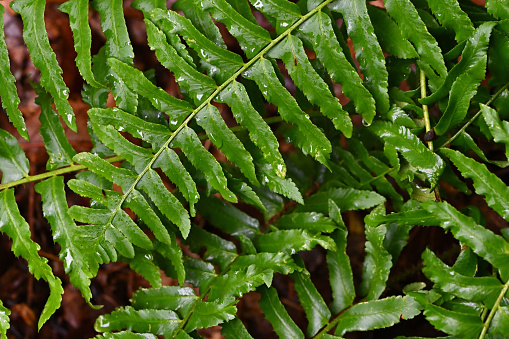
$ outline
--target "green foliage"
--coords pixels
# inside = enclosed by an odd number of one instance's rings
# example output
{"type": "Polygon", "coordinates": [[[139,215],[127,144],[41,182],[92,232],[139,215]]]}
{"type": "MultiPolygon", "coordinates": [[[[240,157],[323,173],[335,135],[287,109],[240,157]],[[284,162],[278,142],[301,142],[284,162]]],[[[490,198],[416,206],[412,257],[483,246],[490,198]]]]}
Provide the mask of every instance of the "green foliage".
{"type": "MultiPolygon", "coordinates": [[[[279,338],[338,338],[352,331],[375,331],[422,314],[430,325],[450,336],[462,338],[504,338],[508,334],[509,245],[506,228],[500,236],[477,209],[457,210],[451,191],[480,195],[496,215],[509,222],[509,188],[492,170],[508,163],[498,157],[489,161],[483,151],[489,146],[509,153],[507,52],[509,47],[508,8],[504,1],[488,0],[485,8],[460,0],[385,0],[383,9],[363,0],[288,1],[284,0],[178,0],[170,10],[161,0],[135,0],[131,7],[143,13],[148,45],[161,65],[173,74],[179,90],[171,94],[158,85],[160,75],[138,67],[121,0],[67,1],[58,8],[68,15],[77,55],[76,65],[84,80],[83,99],[89,106],[87,121],[94,149],[77,154],[69,142],[57,112],[72,130],[77,128],[67,89],[44,25],[45,0],[14,0],[10,6],[23,18],[23,36],[35,67],[41,71],[40,83],[33,84],[40,109],[40,131],[48,158],[46,173],[35,175],[17,137],[0,128],[0,231],[12,239],[12,253],[27,260],[30,273],[48,283],[51,292],[39,320],[39,328],[60,308],[63,286],[43,257],[15,200],[16,186],[39,181],[35,186],[66,274],[92,308],[91,279],[97,276],[101,264],[123,261],[152,285],[134,293],[131,303],[99,317],[94,326],[99,338],[197,338],[200,330],[219,325],[225,338],[252,338],[237,312],[237,303],[248,293],[260,294],[259,306],[279,338]],[[422,271],[432,286],[417,281],[398,292],[388,281],[406,244],[410,243],[415,226],[438,226],[451,233],[462,253],[453,261],[425,248],[422,271]],[[274,282],[285,276],[293,287],[308,324],[297,324],[283,303],[283,293],[274,282]],[[323,268],[328,270],[330,297],[319,288],[312,265],[301,257],[305,251],[324,252],[323,268]],[[98,12],[106,42],[97,54],[91,55],[92,35],[89,25],[89,9],[98,12]],[[364,256],[360,259],[347,250],[351,237],[363,235],[364,256]],[[68,206],[67,196],[74,193],[86,198],[87,204],[68,206]],[[161,271],[178,282],[179,286],[164,286],[161,271]],[[117,106],[105,106],[110,92],[117,106]],[[485,87],[487,70],[493,76],[485,87]],[[338,91],[352,103],[339,99],[338,91]],[[63,175],[78,172],[74,179],[63,175]],[[362,261],[362,271],[353,265],[362,261]],[[366,215],[363,224],[357,216],[366,215]]],[[[21,137],[28,139],[1,23],[0,50],[0,97],[10,121],[21,137]]],[[[10,311],[0,300],[0,336],[7,338],[10,311]]]]}

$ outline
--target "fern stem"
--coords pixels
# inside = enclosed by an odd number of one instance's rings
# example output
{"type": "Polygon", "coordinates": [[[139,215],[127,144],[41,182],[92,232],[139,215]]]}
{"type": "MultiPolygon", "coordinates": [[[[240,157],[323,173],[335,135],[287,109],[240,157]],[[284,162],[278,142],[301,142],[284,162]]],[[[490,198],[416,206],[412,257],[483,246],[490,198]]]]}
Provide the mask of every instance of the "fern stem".
{"type": "MultiPolygon", "coordinates": [[[[477,113],[468,121],[464,124],[460,130],[459,130],[451,137],[441,145],[440,144],[439,148],[442,148],[453,142],[456,138],[462,134],[471,123],[473,123],[482,112],[480,108],[477,113]]],[[[493,95],[493,96],[484,104],[488,106],[492,104],[502,93],[505,90],[509,87],[509,82],[508,82],[493,95]]]]}
{"type": "Polygon", "coordinates": [[[479,337],[479,339],[484,339],[486,335],[492,320],[495,314],[500,306],[501,301],[507,292],[509,288],[509,281],[507,281],[504,285],[492,309],[491,310],[485,323],[484,323],[482,331],[479,337]]]}

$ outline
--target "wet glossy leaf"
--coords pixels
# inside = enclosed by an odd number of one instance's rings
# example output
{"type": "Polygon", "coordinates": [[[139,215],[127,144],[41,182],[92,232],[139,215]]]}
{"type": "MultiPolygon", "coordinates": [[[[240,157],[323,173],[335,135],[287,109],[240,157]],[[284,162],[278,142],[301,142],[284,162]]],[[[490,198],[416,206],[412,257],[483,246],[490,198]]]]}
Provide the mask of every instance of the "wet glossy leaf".
{"type": "Polygon", "coordinates": [[[0,301],[0,334],[2,339],[7,339],[7,331],[10,327],[9,318],[10,313],[11,313],[9,309],[5,307],[4,306],[1,300],[0,301]]]}
{"type": "Polygon", "coordinates": [[[299,7],[295,4],[289,1],[285,0],[255,0],[257,1],[250,0],[253,7],[272,18],[276,19],[275,29],[278,34],[282,33],[290,26],[300,18],[301,14],[299,7]]]}
{"type": "Polygon", "coordinates": [[[468,339],[472,338],[477,338],[481,331],[483,326],[480,316],[452,311],[432,304],[428,304],[423,312],[426,318],[434,327],[448,334],[458,337],[468,339]]]}
{"type": "Polygon", "coordinates": [[[206,328],[214,326],[230,320],[234,319],[237,311],[236,307],[232,304],[236,302],[234,298],[228,298],[220,302],[207,302],[199,301],[196,305],[192,314],[184,328],[187,333],[197,328],[206,328]]]}
{"type": "Polygon", "coordinates": [[[317,245],[321,245],[324,249],[335,249],[335,243],[328,237],[320,235],[303,230],[281,230],[273,232],[259,235],[254,239],[254,243],[258,250],[262,252],[270,252],[274,253],[283,252],[289,254],[294,254],[302,250],[310,250],[317,245]]]}
{"type": "Polygon", "coordinates": [[[372,191],[363,190],[359,190],[351,188],[334,188],[327,191],[317,193],[305,199],[305,204],[298,208],[299,212],[304,211],[313,211],[321,213],[328,213],[328,205],[329,199],[334,201],[334,202],[341,211],[357,210],[362,209],[368,209],[384,202],[385,198],[377,193],[372,191]]]}
{"type": "Polygon", "coordinates": [[[29,162],[24,152],[15,138],[11,134],[0,128],[0,169],[2,173],[2,183],[6,183],[20,179],[28,176],[29,168],[29,162]]]}
{"type": "Polygon", "coordinates": [[[192,288],[188,287],[168,286],[163,286],[158,288],[142,289],[135,292],[133,296],[132,306],[138,310],[151,308],[152,309],[162,310],[166,309],[175,311],[180,310],[184,311],[190,309],[198,298],[195,294],[192,288]]]}
{"type": "Polygon", "coordinates": [[[219,276],[211,287],[207,301],[218,301],[227,299],[234,296],[237,297],[242,297],[244,294],[254,290],[259,286],[263,284],[270,286],[271,284],[274,271],[270,269],[264,269],[259,266],[251,265],[246,268],[243,268],[239,270],[234,270],[230,269],[226,274],[219,276]]]}
{"type": "Polygon", "coordinates": [[[253,339],[253,338],[248,332],[241,320],[238,318],[236,318],[222,325],[222,329],[221,334],[227,339],[239,339],[237,338],[253,339]]]}
{"type": "Polygon", "coordinates": [[[469,38],[474,33],[474,27],[468,16],[461,8],[459,4],[456,0],[429,0],[428,3],[432,12],[433,12],[438,20],[444,27],[453,29],[456,34],[455,38],[458,43],[469,38]]]}

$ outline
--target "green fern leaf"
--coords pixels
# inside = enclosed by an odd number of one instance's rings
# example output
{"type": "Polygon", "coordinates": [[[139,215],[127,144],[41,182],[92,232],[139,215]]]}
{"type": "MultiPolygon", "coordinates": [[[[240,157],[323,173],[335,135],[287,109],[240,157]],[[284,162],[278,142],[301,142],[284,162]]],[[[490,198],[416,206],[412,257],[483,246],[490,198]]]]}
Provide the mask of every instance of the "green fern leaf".
{"type": "Polygon", "coordinates": [[[502,237],[475,223],[473,219],[462,214],[446,202],[436,203],[429,201],[422,205],[427,211],[437,218],[437,222],[440,222],[441,226],[446,230],[450,229],[455,238],[469,246],[475,253],[499,269],[502,280],[506,281],[509,277],[509,244],[502,237]]]}
{"type": "Polygon", "coordinates": [[[414,168],[425,175],[433,188],[436,184],[440,176],[444,169],[444,164],[442,159],[431,151],[422,143],[418,137],[412,134],[410,130],[402,126],[399,127],[388,122],[376,122],[371,128],[373,132],[385,141],[385,143],[393,145],[414,168]]]}
{"type": "Polygon", "coordinates": [[[374,30],[367,12],[366,2],[361,0],[338,0],[331,3],[329,7],[331,10],[342,13],[346,26],[348,32],[355,48],[355,55],[360,64],[360,69],[364,76],[364,84],[376,100],[376,106],[378,111],[385,114],[389,109],[388,82],[388,76],[382,51],[374,33],[374,30]]]}
{"type": "Polygon", "coordinates": [[[2,172],[2,183],[8,183],[28,176],[29,168],[29,162],[24,152],[14,136],[2,129],[0,129],[0,169],[2,172]]]}
{"type": "Polygon", "coordinates": [[[496,17],[496,18],[503,19],[509,19],[509,5],[503,0],[490,0],[486,1],[486,7],[489,13],[496,17]]]}
{"type": "Polygon", "coordinates": [[[237,301],[233,298],[223,300],[222,302],[208,302],[198,301],[184,329],[187,333],[197,328],[208,328],[228,321],[234,319],[237,311],[236,307],[233,304],[237,301]]]}
{"type": "Polygon", "coordinates": [[[226,47],[219,29],[214,23],[209,13],[205,11],[197,0],[179,0],[173,4],[171,8],[174,10],[180,10],[184,13],[185,17],[192,21],[194,27],[195,27],[209,39],[215,43],[219,46],[226,49],[226,47]]]}
{"type": "Polygon", "coordinates": [[[30,51],[30,56],[33,63],[41,72],[41,76],[40,81],[42,85],[52,96],[59,114],[70,128],[76,132],[77,128],[74,114],[72,108],[68,102],[69,89],[66,86],[61,76],[62,70],[58,64],[55,54],[51,48],[43,20],[39,20],[44,16],[45,0],[21,0],[19,1],[11,2],[11,8],[16,12],[20,14],[24,22],[23,33],[24,41],[30,51]]]}
{"type": "Polygon", "coordinates": [[[377,37],[383,51],[402,59],[412,59],[418,57],[418,55],[411,43],[406,39],[398,26],[389,16],[386,12],[374,6],[368,6],[367,10],[373,25],[374,31],[377,37]]]}
{"type": "Polygon", "coordinates": [[[265,159],[277,173],[279,177],[284,178],[286,174],[286,166],[281,155],[278,150],[279,145],[277,140],[267,124],[253,107],[251,101],[245,88],[240,82],[232,81],[220,94],[220,100],[229,105],[236,120],[240,125],[245,126],[253,143],[261,150],[265,159]]]}
{"type": "Polygon", "coordinates": [[[95,155],[88,153],[83,152],[78,154],[74,156],[73,160],[76,162],[85,166],[101,177],[103,177],[109,181],[117,184],[125,190],[131,187],[135,181],[136,175],[134,172],[127,169],[121,168],[116,167],[109,163],[105,160],[95,155]]]}
{"type": "Polygon", "coordinates": [[[297,209],[299,212],[308,211],[313,211],[324,214],[328,212],[329,200],[333,200],[334,202],[341,211],[357,210],[362,209],[368,209],[384,202],[385,198],[377,193],[372,191],[363,190],[359,190],[351,188],[334,188],[327,191],[317,193],[305,199],[305,204],[297,209]]]}
{"type": "Polygon", "coordinates": [[[435,283],[435,286],[446,292],[451,293],[456,296],[470,301],[479,302],[483,302],[488,308],[492,308],[503,287],[502,283],[497,279],[493,277],[468,277],[458,273],[453,269],[449,267],[438,258],[428,248],[422,253],[424,267],[423,272],[428,278],[435,283]]]}
{"type": "Polygon", "coordinates": [[[434,327],[446,333],[460,338],[471,339],[478,338],[483,326],[480,316],[452,311],[432,304],[427,304],[424,312],[426,318],[434,327]]]}
{"type": "Polygon", "coordinates": [[[38,328],[40,328],[60,306],[62,298],[63,290],[60,279],[54,276],[50,267],[47,263],[47,259],[40,257],[38,253],[40,246],[30,239],[30,229],[28,224],[21,215],[17,206],[13,189],[7,189],[0,192],[0,231],[9,236],[12,240],[12,245],[11,249],[16,256],[20,256],[28,262],[29,271],[38,279],[42,278],[49,284],[50,290],[50,295],[39,319],[38,328]]]}
{"type": "Polygon", "coordinates": [[[156,9],[151,12],[151,18],[159,28],[167,34],[172,34],[177,33],[183,36],[188,45],[195,50],[203,61],[202,66],[207,70],[207,74],[221,83],[232,76],[244,64],[242,58],[238,55],[222,48],[209,40],[192,25],[191,21],[172,11],[167,11],[156,9]]]}
{"type": "Polygon", "coordinates": [[[227,180],[219,164],[211,154],[205,150],[194,130],[188,127],[184,127],[177,136],[174,141],[173,146],[181,148],[184,153],[189,160],[196,168],[204,173],[207,178],[207,180],[222,196],[225,200],[236,203],[238,198],[227,188],[227,180]]]}
{"type": "Polygon", "coordinates": [[[299,272],[294,272],[291,276],[294,281],[294,286],[299,298],[300,303],[304,309],[307,318],[309,323],[306,333],[307,337],[312,337],[317,334],[320,329],[330,321],[331,313],[317,289],[311,280],[309,273],[299,272]]]}
{"type": "Polygon", "coordinates": [[[158,338],[154,335],[145,333],[144,334],[134,333],[130,331],[120,331],[122,332],[117,332],[113,333],[109,332],[103,333],[102,335],[98,335],[93,338],[99,339],[103,338],[110,339],[132,339],[130,338],[137,339],[156,339],[158,338]]]}
{"type": "Polygon", "coordinates": [[[299,229],[295,230],[281,230],[259,235],[254,239],[254,243],[257,249],[261,252],[267,252],[276,253],[281,252],[290,254],[294,254],[302,250],[311,250],[317,245],[319,245],[326,249],[335,250],[335,243],[328,237],[306,231],[299,229]]]}
{"type": "Polygon", "coordinates": [[[6,110],[10,121],[24,139],[28,140],[28,135],[22,112],[18,108],[20,101],[15,84],[15,79],[10,70],[10,63],[5,39],[4,28],[4,16],[5,10],[3,6],[0,7],[0,17],[2,17],[0,24],[0,96],[2,99],[2,105],[6,110]]]}
{"type": "Polygon", "coordinates": [[[363,86],[356,70],[349,62],[344,55],[335,35],[330,17],[326,14],[322,12],[318,12],[300,26],[299,29],[312,44],[318,58],[324,65],[333,80],[337,83],[343,85],[342,90],[346,96],[350,98],[354,101],[356,112],[362,115],[365,121],[371,123],[376,113],[375,106],[375,102],[369,91],[363,86]]]}
{"type": "Polygon", "coordinates": [[[276,19],[275,27],[278,34],[281,34],[285,31],[295,22],[300,19],[301,15],[301,11],[297,5],[286,0],[255,0],[257,1],[250,0],[251,4],[258,10],[269,17],[276,19]]]}
{"type": "Polygon", "coordinates": [[[488,331],[488,335],[495,337],[497,336],[502,337],[509,333],[509,307],[505,306],[502,306],[497,309],[497,311],[490,324],[489,330],[488,331]]]}
{"type": "Polygon", "coordinates": [[[125,262],[129,263],[130,268],[134,271],[142,276],[154,287],[161,287],[162,281],[161,275],[158,267],[153,261],[153,257],[151,252],[146,250],[135,247],[135,253],[133,258],[122,258],[125,262]]]}
{"type": "Polygon", "coordinates": [[[49,222],[51,226],[54,240],[60,245],[60,251],[59,256],[64,264],[65,273],[69,274],[71,283],[80,290],[84,299],[89,303],[92,296],[90,289],[90,280],[94,275],[87,264],[86,254],[78,245],[76,241],[77,235],[77,226],[69,215],[67,203],[65,196],[65,190],[63,177],[59,176],[54,176],[37,184],[35,187],[36,192],[40,194],[42,199],[44,216],[49,222]]]}
{"type": "Polygon", "coordinates": [[[210,263],[199,260],[194,258],[188,257],[184,257],[184,266],[186,270],[186,281],[190,283],[194,286],[198,286],[200,289],[200,293],[204,293],[204,291],[207,291],[211,283],[217,276],[214,265],[210,263]]]}
{"type": "Polygon", "coordinates": [[[10,327],[9,318],[10,313],[11,313],[9,309],[5,307],[4,306],[1,300],[0,301],[0,331],[1,339],[7,339],[7,331],[10,327]]]}
{"type": "Polygon", "coordinates": [[[374,300],[357,304],[353,306],[344,312],[338,317],[339,323],[335,331],[335,335],[341,336],[347,332],[356,331],[365,331],[377,328],[382,328],[391,326],[403,319],[411,319],[420,313],[419,304],[410,296],[401,297],[397,296],[378,300],[374,300]]]}
{"type": "Polygon", "coordinates": [[[188,212],[184,208],[175,196],[168,191],[160,177],[154,170],[149,169],[144,175],[139,184],[149,195],[159,209],[169,220],[177,225],[184,239],[188,236],[191,226],[188,212]]]}
{"type": "Polygon", "coordinates": [[[165,0],[136,0],[132,2],[131,7],[138,10],[142,11],[145,15],[151,11],[152,10],[156,8],[166,9],[166,4],[165,0]]]}
{"type": "Polygon", "coordinates": [[[76,65],[80,73],[85,81],[92,86],[100,88],[105,86],[96,80],[92,71],[91,60],[91,31],[88,21],[89,1],[85,0],[70,0],[59,6],[59,10],[69,15],[69,23],[73,32],[74,42],[74,46],[77,54],[76,61],[76,65]]]}
{"type": "MultiPolygon", "coordinates": [[[[425,24],[420,17],[416,9],[410,0],[387,0],[384,3],[388,13],[393,17],[400,28],[403,34],[409,41],[413,43],[420,58],[423,63],[430,66],[440,77],[445,77],[447,72],[441,50],[436,40],[428,31],[425,24]]],[[[425,66],[424,70],[429,78],[434,78],[435,76],[432,70],[425,66]]]]}
{"type": "Polygon", "coordinates": [[[133,296],[132,306],[137,310],[146,309],[153,309],[162,310],[166,309],[175,311],[179,310],[186,314],[190,310],[198,299],[192,288],[188,287],[168,286],[163,286],[158,288],[142,289],[135,292],[133,296]]]}
{"type": "Polygon", "coordinates": [[[227,339],[236,339],[240,338],[245,339],[253,339],[253,338],[248,332],[241,320],[238,318],[236,318],[222,325],[222,329],[221,334],[227,339]]]}
{"type": "Polygon", "coordinates": [[[165,336],[168,337],[172,335],[180,325],[182,321],[178,317],[176,313],[168,310],[155,310],[151,309],[143,310],[136,310],[129,306],[125,306],[127,307],[119,308],[110,314],[100,316],[96,321],[94,327],[96,331],[100,332],[126,330],[165,336]]]}
{"type": "Polygon", "coordinates": [[[187,240],[186,238],[186,242],[190,247],[191,251],[197,252],[202,251],[204,247],[206,250],[203,257],[206,260],[218,265],[221,271],[225,270],[232,262],[238,256],[236,247],[234,243],[195,226],[191,228],[192,229],[187,240]]]}
{"type": "Polygon", "coordinates": [[[162,257],[163,264],[156,258],[160,267],[164,269],[169,267],[168,263],[171,264],[171,271],[168,275],[172,277],[176,277],[180,286],[184,284],[186,277],[186,270],[184,266],[182,250],[177,243],[175,233],[170,233],[171,240],[171,244],[164,243],[162,242],[154,241],[154,245],[156,250],[162,257]]]}
{"type": "Polygon", "coordinates": [[[187,102],[177,99],[170,95],[161,88],[156,86],[144,76],[142,72],[129,65],[118,60],[117,59],[109,58],[108,63],[112,69],[131,90],[150,100],[150,101],[155,108],[163,112],[167,113],[170,118],[169,123],[171,129],[173,130],[182,123],[187,116],[192,113],[192,108],[187,102]]]}
{"type": "Polygon", "coordinates": [[[495,142],[502,143],[506,145],[506,156],[509,160],[509,122],[505,121],[501,121],[499,115],[497,111],[488,106],[481,104],[481,108],[484,119],[489,128],[490,132],[493,137],[495,142]]]}
{"type": "MultiPolygon", "coordinates": [[[[115,58],[120,60],[125,63],[132,65],[134,54],[130,41],[123,13],[123,1],[119,0],[94,0],[91,4],[92,8],[98,11],[101,19],[101,27],[106,37],[105,53],[108,58],[115,58]]],[[[118,107],[130,113],[135,114],[138,103],[137,95],[131,91],[120,77],[123,74],[118,74],[111,70],[108,74],[109,84],[118,107]]]]}
{"type": "Polygon", "coordinates": [[[474,27],[468,16],[461,8],[459,4],[456,0],[430,0],[428,3],[431,10],[442,26],[453,29],[457,35],[455,37],[457,42],[463,41],[469,38],[474,32],[474,27]]]}
{"type": "Polygon", "coordinates": [[[360,295],[365,295],[364,300],[368,301],[378,299],[385,289],[387,279],[389,275],[392,264],[392,257],[384,246],[384,240],[387,230],[386,225],[381,225],[376,227],[366,227],[366,256],[363,267],[362,274],[362,283],[359,289],[360,295]]]}
{"type": "Polygon", "coordinates": [[[297,87],[301,89],[310,102],[320,107],[321,112],[333,122],[336,128],[344,133],[346,137],[350,138],[352,134],[353,126],[347,112],[344,111],[338,99],[332,95],[327,85],[314,69],[309,60],[306,54],[301,40],[292,35],[288,35],[284,40],[273,48],[267,55],[271,57],[282,59],[285,64],[287,70],[297,87]]]}
{"type": "Polygon", "coordinates": [[[280,300],[277,291],[273,288],[268,288],[264,286],[258,289],[261,295],[261,298],[259,302],[259,306],[265,315],[265,317],[272,325],[279,338],[294,339],[305,339],[304,335],[302,332],[288,314],[280,300]]]}
{"type": "Polygon", "coordinates": [[[326,217],[322,214],[314,212],[301,213],[295,212],[296,213],[287,214],[282,216],[274,223],[272,225],[280,229],[303,229],[308,230],[311,232],[318,233],[320,232],[331,233],[338,228],[337,224],[331,219],[326,217]]]}
{"type": "Polygon", "coordinates": [[[227,273],[218,277],[214,282],[210,289],[207,301],[215,301],[226,300],[234,296],[241,297],[246,293],[252,291],[262,284],[269,286],[271,285],[274,272],[270,269],[261,269],[260,266],[251,265],[251,266],[237,270],[231,270],[227,273]]]}
{"type": "MultiPolygon", "coordinates": [[[[145,23],[147,30],[148,42],[151,49],[154,50],[158,59],[162,65],[173,72],[176,80],[182,88],[186,90],[192,97],[196,106],[205,100],[217,87],[213,79],[199,72],[189,64],[177,52],[174,47],[167,42],[165,34],[150,21],[145,19],[145,23]]],[[[177,4],[181,4],[180,0],[177,4]]]]}
{"type": "Polygon", "coordinates": [[[340,210],[333,200],[329,200],[329,216],[338,223],[339,228],[330,235],[336,245],[336,251],[329,250],[326,257],[329,273],[329,278],[332,291],[333,302],[330,307],[333,314],[337,314],[352,304],[355,298],[355,289],[353,279],[353,273],[350,263],[350,259],[346,252],[347,240],[348,231],[343,221],[340,210]]]}
{"type": "Polygon", "coordinates": [[[487,22],[478,27],[473,35],[467,42],[464,52],[473,52],[472,57],[467,59],[468,65],[464,70],[457,78],[452,85],[449,99],[447,107],[435,128],[435,132],[440,135],[444,134],[449,128],[453,127],[459,123],[465,118],[471,99],[475,94],[480,83],[485,78],[487,56],[486,55],[490,36],[495,23],[493,22],[487,22]],[[471,48],[469,46],[476,46],[471,48]]]}
{"type": "Polygon", "coordinates": [[[41,112],[39,119],[41,123],[40,132],[46,147],[49,157],[46,167],[47,170],[53,170],[60,167],[74,164],[72,158],[76,153],[67,139],[57,114],[51,107],[52,100],[48,93],[41,88],[36,89],[39,96],[34,100],[41,108],[41,112]]]}
{"type": "Polygon", "coordinates": [[[503,217],[504,219],[509,220],[509,187],[506,186],[501,179],[487,169],[485,165],[478,162],[456,151],[445,149],[441,151],[446,154],[458,168],[464,177],[473,179],[474,187],[477,193],[486,197],[486,203],[503,217]]]}
{"type": "Polygon", "coordinates": [[[225,25],[230,33],[237,39],[241,48],[249,59],[253,58],[264,46],[271,42],[270,36],[267,30],[264,29],[257,24],[250,21],[237,13],[231,5],[224,0],[206,0],[201,2],[202,9],[210,11],[210,12],[214,18],[225,25]]]}
{"type": "Polygon", "coordinates": [[[297,144],[302,150],[304,154],[310,154],[323,164],[327,164],[331,150],[331,146],[330,142],[320,130],[311,121],[308,115],[301,110],[296,101],[286,90],[279,81],[274,70],[273,66],[269,60],[265,59],[260,59],[245,72],[244,76],[256,82],[262,93],[267,100],[277,106],[279,113],[284,120],[296,125],[298,129],[299,140],[297,140],[297,144]]]}
{"type": "Polygon", "coordinates": [[[255,185],[259,185],[256,175],[252,157],[245,149],[243,145],[234,134],[227,126],[217,108],[210,104],[208,104],[198,112],[195,118],[196,122],[204,129],[212,142],[230,161],[238,165],[243,174],[255,185]]]}
{"type": "Polygon", "coordinates": [[[241,234],[249,238],[253,238],[255,234],[260,234],[260,226],[259,221],[233,206],[214,196],[212,196],[201,199],[197,206],[198,212],[213,225],[229,234],[236,236],[241,234]]]}
{"type": "Polygon", "coordinates": [[[252,265],[256,266],[260,270],[272,270],[279,273],[287,275],[297,270],[298,271],[302,270],[302,268],[295,264],[292,259],[288,254],[282,253],[273,253],[264,252],[251,255],[243,255],[236,258],[230,266],[230,270],[239,270],[243,268],[248,267],[252,265]]]}

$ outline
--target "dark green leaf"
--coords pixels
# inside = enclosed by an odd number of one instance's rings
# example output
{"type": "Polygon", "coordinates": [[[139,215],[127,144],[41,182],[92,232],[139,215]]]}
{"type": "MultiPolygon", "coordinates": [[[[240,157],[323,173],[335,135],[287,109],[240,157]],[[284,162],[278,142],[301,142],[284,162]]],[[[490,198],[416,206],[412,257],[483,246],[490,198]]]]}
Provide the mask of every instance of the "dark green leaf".
{"type": "Polygon", "coordinates": [[[247,339],[253,339],[253,338],[248,332],[241,320],[238,318],[236,318],[222,325],[222,329],[221,334],[227,339],[236,339],[240,338],[247,339]]]}
{"type": "Polygon", "coordinates": [[[326,217],[322,214],[314,212],[300,213],[293,213],[284,215],[276,221],[273,225],[280,229],[303,229],[308,230],[311,232],[319,233],[320,232],[330,233],[334,231],[338,227],[336,223],[331,219],[326,217]]]}
{"type": "Polygon", "coordinates": [[[461,8],[457,0],[429,0],[428,3],[432,12],[441,24],[443,26],[447,28],[452,28],[456,34],[456,41],[460,42],[469,38],[474,33],[474,27],[468,16],[461,8]]]}
{"type": "Polygon", "coordinates": [[[466,339],[477,338],[482,330],[483,324],[481,319],[479,316],[452,311],[432,304],[427,304],[424,313],[426,318],[435,328],[453,336],[466,339]]]}

